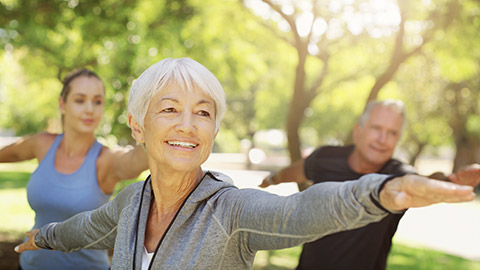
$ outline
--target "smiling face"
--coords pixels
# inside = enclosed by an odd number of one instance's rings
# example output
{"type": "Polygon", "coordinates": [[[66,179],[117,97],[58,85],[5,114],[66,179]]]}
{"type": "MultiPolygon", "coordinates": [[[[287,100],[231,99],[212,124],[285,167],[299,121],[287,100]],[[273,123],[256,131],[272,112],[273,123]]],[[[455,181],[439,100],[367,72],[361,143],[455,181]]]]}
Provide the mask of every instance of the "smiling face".
{"type": "MultiPolygon", "coordinates": [[[[383,166],[392,156],[396,146],[401,136],[403,120],[403,118],[400,113],[390,108],[382,106],[377,106],[371,110],[369,119],[361,126],[357,124],[355,127],[353,136],[355,147],[353,155],[357,156],[356,163],[362,163],[368,167],[374,167],[375,171],[383,166]]],[[[356,168],[358,164],[353,164],[356,168]]]]}
{"type": "Polygon", "coordinates": [[[144,121],[144,128],[139,127],[133,118],[130,119],[134,138],[139,142],[144,144],[152,166],[152,162],[162,168],[164,174],[168,170],[181,171],[188,172],[198,170],[203,162],[204,163],[210,154],[216,134],[215,113],[215,103],[212,98],[200,90],[194,89],[188,92],[177,89],[174,85],[170,85],[152,97],[144,121]]]}
{"type": "Polygon", "coordinates": [[[63,116],[64,126],[64,130],[72,129],[81,133],[93,133],[101,120],[104,110],[104,88],[102,82],[95,77],[80,76],[72,80],[69,85],[70,89],[64,101],[61,96],[59,100],[60,110],[63,116]]]}

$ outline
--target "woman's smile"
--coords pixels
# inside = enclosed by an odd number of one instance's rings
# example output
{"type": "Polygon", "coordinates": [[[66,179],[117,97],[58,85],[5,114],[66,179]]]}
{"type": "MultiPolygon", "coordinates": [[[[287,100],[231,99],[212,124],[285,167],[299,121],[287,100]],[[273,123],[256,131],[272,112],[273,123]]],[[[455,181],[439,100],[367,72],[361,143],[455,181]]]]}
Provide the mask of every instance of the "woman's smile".
{"type": "Polygon", "coordinates": [[[190,171],[200,168],[201,165],[208,157],[212,148],[214,139],[216,135],[215,112],[215,103],[212,98],[200,90],[195,88],[187,92],[173,85],[171,85],[161,92],[154,96],[150,102],[145,118],[144,123],[145,144],[149,156],[158,162],[176,171],[190,171]]]}
{"type": "Polygon", "coordinates": [[[198,145],[198,144],[190,142],[185,141],[171,140],[172,141],[167,141],[167,144],[173,147],[182,149],[193,149],[197,147],[198,145]]]}

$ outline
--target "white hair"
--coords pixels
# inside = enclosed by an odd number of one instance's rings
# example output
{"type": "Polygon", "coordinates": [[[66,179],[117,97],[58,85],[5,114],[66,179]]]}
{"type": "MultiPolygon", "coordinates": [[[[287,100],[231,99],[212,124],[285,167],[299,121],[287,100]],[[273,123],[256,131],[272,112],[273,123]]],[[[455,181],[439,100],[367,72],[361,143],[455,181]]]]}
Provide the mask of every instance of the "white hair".
{"type": "Polygon", "coordinates": [[[216,110],[215,115],[216,131],[219,130],[222,117],[226,110],[225,93],[219,81],[209,70],[199,63],[192,59],[188,58],[180,58],[176,59],[168,58],[155,63],[146,70],[133,82],[129,95],[128,111],[141,127],[144,127],[144,120],[150,101],[154,95],[160,92],[167,87],[173,84],[181,90],[188,93],[198,88],[214,100],[216,110]]]}
{"type": "Polygon", "coordinates": [[[391,109],[396,112],[402,117],[402,121],[401,134],[402,134],[405,128],[406,123],[405,114],[405,108],[404,104],[401,100],[389,99],[385,99],[387,100],[377,101],[371,101],[367,104],[363,113],[360,117],[358,121],[359,126],[364,127],[370,117],[372,110],[377,107],[383,107],[391,109]]]}

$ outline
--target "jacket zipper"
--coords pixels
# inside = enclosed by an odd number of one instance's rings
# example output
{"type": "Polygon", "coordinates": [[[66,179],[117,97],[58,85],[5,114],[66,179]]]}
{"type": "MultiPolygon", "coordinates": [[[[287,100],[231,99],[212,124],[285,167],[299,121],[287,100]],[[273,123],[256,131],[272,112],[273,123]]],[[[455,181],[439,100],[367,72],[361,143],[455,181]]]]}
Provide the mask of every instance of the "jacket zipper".
{"type": "MultiPolygon", "coordinates": [[[[165,232],[157,245],[157,246],[154,253],[149,265],[148,270],[151,270],[153,265],[160,246],[172,225],[175,221],[178,215],[185,204],[193,192],[197,189],[200,184],[204,179],[206,175],[208,175],[212,178],[215,179],[215,177],[208,171],[207,171],[197,185],[188,195],[181,205],[174,217],[168,226],[165,232]]],[[[142,190],[142,196],[140,202],[139,209],[137,217],[136,236],[135,239],[135,249],[137,248],[138,234],[138,229],[140,221],[140,213],[142,209],[143,198],[146,182],[142,190]]],[[[132,269],[135,269],[136,255],[136,250],[134,250],[134,256],[132,265],[132,269]]],[[[147,180],[151,177],[149,175],[149,177],[147,180]]]]}

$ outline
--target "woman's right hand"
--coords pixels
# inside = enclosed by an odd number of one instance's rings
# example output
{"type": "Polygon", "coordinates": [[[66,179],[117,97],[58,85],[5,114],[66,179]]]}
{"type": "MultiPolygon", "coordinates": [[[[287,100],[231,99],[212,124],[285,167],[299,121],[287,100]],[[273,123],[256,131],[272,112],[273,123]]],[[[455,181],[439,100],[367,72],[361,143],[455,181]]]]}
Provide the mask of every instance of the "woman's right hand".
{"type": "Polygon", "coordinates": [[[405,175],[405,176],[393,178],[385,184],[379,195],[380,202],[384,208],[390,211],[399,211],[407,209],[411,207],[420,207],[443,202],[458,202],[471,201],[476,197],[472,186],[460,185],[443,181],[436,180],[417,175],[405,175]]]}
{"type": "Polygon", "coordinates": [[[36,250],[41,249],[34,243],[35,237],[39,231],[38,229],[34,229],[32,230],[25,233],[25,234],[28,238],[25,242],[19,245],[14,248],[15,252],[20,253],[24,251],[32,250],[36,250]]]}

